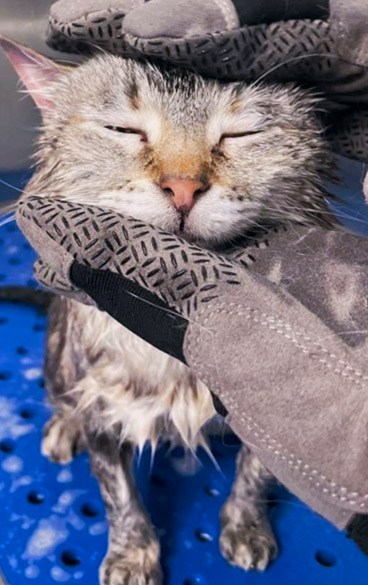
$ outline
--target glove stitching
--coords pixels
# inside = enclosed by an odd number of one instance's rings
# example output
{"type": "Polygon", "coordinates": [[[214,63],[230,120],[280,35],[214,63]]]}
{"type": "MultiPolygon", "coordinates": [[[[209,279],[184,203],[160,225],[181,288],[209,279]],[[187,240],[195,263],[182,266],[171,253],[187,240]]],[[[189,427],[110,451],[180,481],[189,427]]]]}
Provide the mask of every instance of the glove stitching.
{"type": "MultiPolygon", "coordinates": [[[[264,429],[254,422],[253,417],[245,415],[240,415],[240,419],[257,438],[264,444],[268,450],[272,450],[275,456],[281,458],[291,468],[310,480],[315,488],[321,488],[321,483],[326,484],[330,487],[322,487],[323,493],[337,499],[341,502],[353,506],[358,503],[357,499],[368,499],[368,493],[349,492],[346,487],[328,479],[316,469],[310,469],[309,465],[304,463],[300,458],[295,462],[296,457],[294,453],[289,452],[282,444],[274,439],[271,439],[264,429]],[[255,427],[259,431],[252,431],[255,427]],[[300,471],[302,466],[305,471],[300,471]],[[316,482],[317,479],[321,480],[316,482]]],[[[239,312],[229,311],[225,305],[221,305],[211,314],[211,318],[214,313],[236,314],[238,316],[247,316],[259,323],[269,327],[269,322],[263,322],[251,315],[244,314],[244,306],[230,302],[229,305],[243,310],[239,312]]],[[[188,335],[188,351],[191,356],[198,354],[200,342],[199,336],[195,336],[193,332],[189,328],[188,335]]],[[[198,377],[210,387],[212,382],[207,379],[201,366],[198,366],[198,377]]],[[[195,322],[199,321],[200,317],[207,311],[203,309],[195,316],[195,322]]],[[[215,386],[215,392],[222,388],[216,379],[212,386],[215,386]]],[[[230,395],[226,399],[238,410],[234,400],[230,395]]],[[[360,502],[360,508],[367,509],[367,502],[360,502]]],[[[210,317],[206,317],[203,322],[201,327],[205,326],[210,317]]],[[[284,335],[284,332],[275,328],[271,328],[280,334],[284,335]]],[[[310,339],[301,333],[297,333],[307,340],[310,339]]],[[[300,348],[299,344],[296,341],[296,346],[300,348]]],[[[315,356],[309,354],[310,358],[315,356]]],[[[275,320],[271,316],[270,319],[275,320]]],[[[292,338],[288,337],[292,342],[292,338]]],[[[253,310],[245,307],[246,309],[253,310]]]]}
{"type": "MultiPolygon", "coordinates": [[[[249,311],[248,315],[242,311],[235,314],[238,316],[245,316],[249,319],[251,317],[254,321],[266,326],[271,330],[275,330],[282,335],[305,353],[309,354],[311,358],[316,359],[327,366],[330,369],[357,384],[361,386],[362,384],[361,380],[368,381],[368,377],[342,360],[318,343],[314,341],[303,333],[299,331],[292,331],[291,326],[279,319],[275,320],[275,318],[264,313],[260,313],[260,317],[267,320],[266,321],[262,321],[253,314],[259,312],[254,309],[233,303],[229,303],[228,307],[240,308],[249,311]],[[312,344],[319,350],[327,354],[327,356],[333,360],[335,360],[343,366],[343,369],[336,368],[335,364],[331,364],[326,360],[311,354],[309,348],[300,344],[297,340],[285,331],[291,331],[295,336],[299,336],[305,341],[312,344]],[[344,372],[347,368],[350,372],[361,379],[357,379],[344,372]],[[278,329],[277,325],[284,328],[284,330],[278,329]]],[[[223,313],[225,312],[230,315],[234,311],[229,311],[226,307],[226,310],[216,312],[223,313]]]]}

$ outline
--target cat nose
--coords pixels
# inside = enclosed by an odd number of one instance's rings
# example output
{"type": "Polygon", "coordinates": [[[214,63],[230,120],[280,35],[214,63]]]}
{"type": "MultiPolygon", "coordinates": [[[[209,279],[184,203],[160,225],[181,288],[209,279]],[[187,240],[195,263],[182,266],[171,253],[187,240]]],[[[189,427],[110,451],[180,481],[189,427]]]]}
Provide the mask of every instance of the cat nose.
{"type": "Polygon", "coordinates": [[[172,198],[173,205],[179,210],[184,209],[188,211],[193,207],[194,203],[195,195],[201,193],[207,189],[205,183],[199,180],[175,179],[165,179],[160,182],[160,187],[164,190],[169,191],[172,198]]]}

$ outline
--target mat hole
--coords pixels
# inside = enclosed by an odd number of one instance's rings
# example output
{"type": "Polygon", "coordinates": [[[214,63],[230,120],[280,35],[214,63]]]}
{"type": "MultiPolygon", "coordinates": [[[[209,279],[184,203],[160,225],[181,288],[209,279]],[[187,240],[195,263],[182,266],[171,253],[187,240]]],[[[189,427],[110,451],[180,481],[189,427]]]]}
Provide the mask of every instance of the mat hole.
{"type": "Polygon", "coordinates": [[[1,273],[0,274],[0,281],[4,281],[6,279],[6,275],[1,273]]]}
{"type": "Polygon", "coordinates": [[[205,492],[208,496],[213,497],[219,497],[221,493],[219,489],[215,487],[211,486],[205,488],[205,492]]]}
{"type": "Polygon", "coordinates": [[[36,413],[34,409],[30,407],[25,407],[21,409],[20,413],[19,413],[21,417],[28,420],[34,418],[36,413]]]}
{"type": "Polygon", "coordinates": [[[153,485],[160,486],[164,486],[166,483],[165,479],[160,476],[156,474],[153,474],[150,479],[150,481],[153,485]]]}
{"type": "Polygon", "coordinates": [[[15,449],[15,444],[12,440],[8,439],[5,439],[0,442],[0,451],[7,454],[12,453],[15,449]]]}
{"type": "Polygon", "coordinates": [[[184,580],[183,585],[207,585],[207,581],[200,575],[195,575],[193,576],[188,578],[184,580]]]}
{"type": "Polygon", "coordinates": [[[82,505],[81,510],[82,514],[87,517],[92,518],[96,517],[98,515],[99,511],[95,505],[91,503],[86,503],[82,505]]]}
{"type": "Polygon", "coordinates": [[[27,498],[28,502],[34,505],[38,505],[42,504],[45,500],[45,496],[42,492],[38,491],[32,491],[28,494],[27,498]]]}
{"type": "Polygon", "coordinates": [[[18,346],[16,349],[16,353],[19,355],[25,355],[29,352],[28,351],[25,347],[21,346],[18,346]]]}
{"type": "Polygon", "coordinates": [[[9,380],[12,376],[11,372],[5,371],[0,371],[0,381],[4,381],[9,380]]]}
{"type": "Polygon", "coordinates": [[[17,230],[17,226],[14,224],[9,224],[11,225],[7,225],[6,228],[7,231],[13,233],[17,230]]]}
{"type": "Polygon", "coordinates": [[[315,557],[316,561],[321,565],[325,567],[333,567],[336,563],[337,560],[335,555],[332,552],[324,550],[320,550],[316,552],[315,557]]]}
{"type": "Polygon", "coordinates": [[[202,529],[198,529],[195,531],[195,535],[197,539],[201,542],[211,542],[213,541],[213,537],[208,530],[202,529]]]}
{"type": "Polygon", "coordinates": [[[62,553],[61,558],[63,564],[69,567],[75,567],[81,564],[81,560],[77,553],[71,550],[67,550],[62,553]]]}
{"type": "Polygon", "coordinates": [[[8,318],[4,317],[0,317],[0,325],[4,325],[4,324],[8,323],[8,318]]]}
{"type": "Polygon", "coordinates": [[[44,324],[36,324],[33,326],[33,330],[36,331],[44,331],[46,328],[44,324]]]}
{"type": "Polygon", "coordinates": [[[16,257],[12,257],[8,259],[8,263],[12,265],[19,265],[21,262],[20,258],[16,257]]]}

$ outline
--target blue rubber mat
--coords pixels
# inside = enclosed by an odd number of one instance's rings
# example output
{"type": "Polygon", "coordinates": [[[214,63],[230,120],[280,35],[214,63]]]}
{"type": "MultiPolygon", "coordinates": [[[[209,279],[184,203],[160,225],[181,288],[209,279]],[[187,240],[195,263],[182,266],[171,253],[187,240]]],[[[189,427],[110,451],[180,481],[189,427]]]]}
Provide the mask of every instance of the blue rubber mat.
{"type": "MultiPolygon", "coordinates": [[[[87,456],[78,456],[71,465],[61,466],[48,462],[40,453],[42,427],[51,412],[46,404],[42,376],[42,363],[46,321],[44,315],[34,308],[2,302],[0,309],[0,566],[8,585],[75,583],[82,585],[97,585],[99,567],[107,548],[107,526],[98,487],[90,473],[87,456]]],[[[278,558],[264,574],[246,573],[231,567],[221,557],[218,545],[219,525],[218,518],[219,510],[230,490],[237,448],[236,441],[227,438],[213,441],[213,449],[221,469],[220,473],[201,453],[202,466],[195,475],[184,475],[178,471],[182,466],[181,452],[161,449],[156,456],[153,469],[150,468],[150,453],[146,452],[137,466],[137,474],[140,490],[161,540],[165,585],[365,585],[368,581],[368,561],[352,542],[281,487],[276,487],[270,499],[270,515],[281,550],[278,558]]],[[[32,284],[32,263],[35,255],[12,222],[0,228],[0,285],[32,284]]],[[[351,202],[340,206],[340,212],[355,228],[366,232],[367,216],[356,175],[346,176],[344,193],[352,196],[351,202]]]]}

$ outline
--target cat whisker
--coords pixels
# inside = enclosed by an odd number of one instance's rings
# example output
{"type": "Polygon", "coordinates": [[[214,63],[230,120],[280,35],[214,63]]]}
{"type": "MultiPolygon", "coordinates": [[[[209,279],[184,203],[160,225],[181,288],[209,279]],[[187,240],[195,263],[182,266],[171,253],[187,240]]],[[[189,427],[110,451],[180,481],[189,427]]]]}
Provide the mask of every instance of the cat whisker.
{"type": "Polygon", "coordinates": [[[351,215],[347,213],[340,210],[339,209],[336,213],[336,216],[339,217],[344,217],[342,218],[353,220],[358,223],[365,224],[363,225],[368,224],[368,221],[362,218],[356,217],[358,216],[351,215]]]}
{"type": "MultiPolygon", "coordinates": [[[[23,190],[9,183],[2,179],[0,179],[0,183],[6,186],[7,187],[12,189],[20,193],[23,193],[23,190]]],[[[1,212],[1,207],[0,210],[1,212]]]]}
{"type": "Polygon", "coordinates": [[[335,217],[335,213],[332,211],[327,210],[329,209],[323,209],[312,207],[293,205],[289,205],[286,207],[280,206],[280,207],[277,211],[285,216],[286,215],[288,211],[292,210],[296,212],[300,212],[302,213],[306,212],[311,213],[315,213],[319,215],[323,215],[322,214],[326,216],[335,217]]]}
{"type": "Polygon", "coordinates": [[[0,227],[2,227],[14,221],[15,221],[15,215],[8,218],[2,219],[0,219],[0,227]]]}
{"type": "Polygon", "coordinates": [[[293,57],[276,65],[264,73],[248,86],[251,88],[253,87],[261,81],[263,81],[267,76],[276,71],[280,68],[291,63],[292,63],[311,58],[320,57],[325,57],[329,59],[340,59],[339,56],[328,53],[312,53],[303,55],[293,57]]]}
{"type": "Polygon", "coordinates": [[[316,209],[312,207],[300,206],[294,206],[288,205],[285,209],[281,208],[280,211],[283,214],[291,209],[296,211],[300,211],[303,215],[307,212],[309,214],[315,214],[318,216],[328,216],[338,220],[340,216],[341,218],[353,220],[364,225],[368,224],[368,220],[366,220],[355,215],[353,215],[339,209],[335,211],[330,211],[327,209],[316,209]]]}
{"type": "Polygon", "coordinates": [[[76,61],[72,61],[65,59],[60,59],[58,58],[56,62],[57,63],[62,65],[65,64],[69,66],[78,66],[78,63],[74,62],[76,61]]]}
{"type": "MultiPolygon", "coordinates": [[[[151,306],[159,309],[171,315],[176,318],[180,315],[179,311],[177,312],[168,308],[165,308],[160,305],[157,305],[151,301],[149,301],[135,294],[130,291],[124,290],[125,294],[132,296],[141,302],[143,302],[151,306]]],[[[185,315],[185,319],[190,323],[194,324],[201,329],[206,332],[211,333],[212,337],[214,335],[212,331],[208,328],[197,323],[197,321],[193,321],[188,315],[185,315]]]]}
{"type": "MultiPolygon", "coordinates": [[[[0,203],[0,216],[4,213],[5,213],[9,210],[13,210],[15,211],[17,204],[17,200],[15,200],[4,206],[0,203]]],[[[23,195],[24,191],[24,190],[13,185],[2,179],[0,179],[0,184],[2,184],[7,187],[23,195]]],[[[36,197],[40,196],[39,193],[33,192],[27,189],[27,196],[36,196],[36,197]]]]}
{"type": "Polygon", "coordinates": [[[112,55],[107,50],[100,46],[96,44],[91,41],[85,40],[87,41],[83,41],[83,44],[89,47],[92,47],[93,49],[102,53],[105,55],[112,55]]]}

